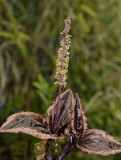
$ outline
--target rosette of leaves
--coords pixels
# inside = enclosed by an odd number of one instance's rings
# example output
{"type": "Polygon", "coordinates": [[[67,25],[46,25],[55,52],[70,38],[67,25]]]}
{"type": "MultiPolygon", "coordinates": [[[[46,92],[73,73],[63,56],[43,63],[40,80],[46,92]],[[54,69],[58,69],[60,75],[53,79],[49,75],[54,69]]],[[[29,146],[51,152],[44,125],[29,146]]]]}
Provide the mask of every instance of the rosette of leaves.
{"type": "MultiPolygon", "coordinates": [[[[73,94],[71,90],[67,89],[64,93],[61,94],[60,99],[60,103],[58,116],[57,123],[55,131],[55,133],[53,133],[54,123],[54,119],[56,114],[56,110],[58,98],[56,98],[56,99],[52,105],[48,108],[47,113],[47,117],[46,119],[41,116],[41,115],[31,112],[24,112],[16,113],[7,118],[6,122],[1,126],[0,131],[1,132],[5,132],[16,133],[20,132],[31,135],[37,138],[47,140],[54,140],[54,141],[63,139],[65,138],[68,143],[62,151],[61,153],[56,156],[56,159],[61,160],[65,158],[69,152],[70,152],[76,148],[76,147],[80,149],[84,152],[86,152],[90,154],[95,154],[99,155],[104,156],[115,154],[121,152],[121,143],[115,140],[116,139],[105,132],[105,131],[97,129],[88,129],[87,124],[87,119],[83,110],[83,107],[79,97],[77,93],[76,96],[76,100],[74,100],[73,94]]],[[[53,155],[50,159],[54,159],[53,155]]],[[[45,159],[49,159],[48,157],[45,159]]]]}
{"type": "Polygon", "coordinates": [[[47,113],[47,117],[46,119],[40,115],[33,112],[24,112],[16,113],[8,117],[5,123],[1,126],[0,131],[1,132],[17,133],[21,132],[27,134],[28,134],[37,138],[46,140],[49,139],[55,140],[59,140],[64,138],[64,131],[67,126],[70,122],[71,118],[70,120],[69,114],[73,113],[72,112],[72,109],[74,104],[74,100],[72,92],[68,88],[60,97],[60,103],[58,116],[57,123],[54,135],[53,132],[54,119],[56,114],[57,101],[58,101],[57,97],[56,99],[52,105],[48,108],[47,113]]]}

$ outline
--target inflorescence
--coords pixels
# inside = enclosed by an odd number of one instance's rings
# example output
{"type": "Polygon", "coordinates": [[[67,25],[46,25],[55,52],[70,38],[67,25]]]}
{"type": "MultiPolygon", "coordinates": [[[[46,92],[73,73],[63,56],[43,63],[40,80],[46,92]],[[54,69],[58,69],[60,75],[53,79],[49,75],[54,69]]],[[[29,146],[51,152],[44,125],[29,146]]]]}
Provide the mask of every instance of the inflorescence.
{"type": "Polygon", "coordinates": [[[69,35],[70,25],[71,21],[69,16],[64,22],[65,23],[65,27],[63,31],[62,33],[61,31],[61,35],[64,35],[64,37],[61,41],[60,43],[60,47],[58,51],[58,56],[57,60],[56,65],[57,70],[55,76],[56,80],[55,84],[58,85],[64,86],[65,87],[67,83],[67,81],[66,83],[68,69],[69,57],[70,52],[68,51],[70,46],[71,41],[70,40],[71,35],[69,35]]]}

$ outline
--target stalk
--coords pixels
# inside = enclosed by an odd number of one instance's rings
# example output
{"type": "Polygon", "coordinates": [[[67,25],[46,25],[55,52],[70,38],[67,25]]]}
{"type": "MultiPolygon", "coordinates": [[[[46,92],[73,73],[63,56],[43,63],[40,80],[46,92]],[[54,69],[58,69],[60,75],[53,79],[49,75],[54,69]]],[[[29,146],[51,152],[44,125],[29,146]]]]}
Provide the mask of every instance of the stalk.
{"type": "Polygon", "coordinates": [[[73,143],[68,143],[70,144],[67,144],[61,153],[57,156],[58,158],[58,160],[63,160],[72,150],[76,149],[76,143],[72,144],[73,143]]]}
{"type": "Polygon", "coordinates": [[[61,89],[61,85],[59,85],[59,89],[58,100],[56,112],[54,123],[53,133],[55,133],[56,126],[58,115],[59,107],[60,101],[61,89]]]}
{"type": "MultiPolygon", "coordinates": [[[[59,108],[60,102],[61,88],[62,75],[60,73],[60,79],[59,88],[58,99],[56,113],[54,123],[53,133],[55,133],[55,130],[57,121],[59,108]]],[[[65,50],[66,46],[65,48],[66,44],[66,37],[67,33],[65,33],[64,43],[63,50],[63,54],[61,55],[63,55],[61,63],[61,72],[63,70],[63,66],[65,54],[65,50]]]]}
{"type": "Polygon", "coordinates": [[[60,34],[64,34],[64,38],[62,39],[61,44],[60,42],[61,47],[58,52],[58,57],[56,65],[57,69],[57,71],[55,77],[58,80],[54,83],[59,85],[58,101],[57,104],[56,113],[54,119],[53,133],[55,133],[57,123],[59,108],[60,103],[61,89],[63,85],[65,87],[66,86],[66,82],[65,81],[67,77],[66,74],[68,66],[69,58],[69,54],[68,50],[70,45],[69,46],[70,42],[70,35],[68,34],[70,27],[70,17],[68,17],[65,21],[65,28],[63,32],[60,34]]]}

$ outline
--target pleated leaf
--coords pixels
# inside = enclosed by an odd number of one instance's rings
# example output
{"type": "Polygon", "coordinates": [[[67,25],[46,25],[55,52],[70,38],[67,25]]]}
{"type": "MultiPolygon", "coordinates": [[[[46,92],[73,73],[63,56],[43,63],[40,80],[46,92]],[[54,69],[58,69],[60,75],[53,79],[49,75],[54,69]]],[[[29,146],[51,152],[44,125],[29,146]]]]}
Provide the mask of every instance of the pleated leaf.
{"type": "MultiPolygon", "coordinates": [[[[56,128],[55,132],[59,134],[63,133],[65,127],[69,124],[71,120],[71,116],[69,115],[72,115],[72,109],[74,106],[74,100],[73,96],[72,91],[68,89],[69,90],[66,90],[62,95],[61,93],[60,99],[60,103],[58,115],[56,126],[56,128]]],[[[47,122],[49,125],[52,133],[53,129],[54,123],[56,112],[57,104],[58,100],[58,96],[52,106],[49,107],[47,111],[47,122]]]]}
{"type": "Polygon", "coordinates": [[[84,152],[88,152],[90,154],[95,154],[103,156],[111,155],[113,154],[120,153],[121,151],[121,143],[120,143],[114,139],[115,138],[111,136],[102,130],[95,129],[91,129],[89,130],[88,130],[84,136],[79,139],[77,143],[77,147],[83,151],[84,152]]]}
{"type": "Polygon", "coordinates": [[[72,124],[72,130],[76,137],[78,138],[82,136],[86,133],[87,129],[87,119],[84,113],[82,104],[78,95],[77,93],[76,95],[76,99],[72,114],[72,121],[71,126],[72,124]]]}
{"type": "Polygon", "coordinates": [[[59,137],[55,134],[51,134],[51,133],[47,124],[47,123],[46,119],[41,116],[41,115],[33,113],[34,112],[22,112],[20,113],[16,113],[8,117],[5,123],[1,126],[0,131],[1,132],[18,133],[20,132],[31,135],[37,138],[42,139],[61,139],[64,137],[59,137]]]}

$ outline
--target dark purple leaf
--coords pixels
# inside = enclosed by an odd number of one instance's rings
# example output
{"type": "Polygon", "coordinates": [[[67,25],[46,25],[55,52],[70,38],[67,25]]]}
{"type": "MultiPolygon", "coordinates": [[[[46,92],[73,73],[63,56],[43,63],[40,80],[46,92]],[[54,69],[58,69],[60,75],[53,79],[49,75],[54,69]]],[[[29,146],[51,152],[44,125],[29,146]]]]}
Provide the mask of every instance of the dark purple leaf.
{"type": "Polygon", "coordinates": [[[17,113],[12,115],[8,117],[5,123],[1,126],[0,131],[1,132],[20,133],[18,132],[20,132],[31,135],[37,138],[44,139],[61,139],[64,137],[59,137],[55,134],[51,134],[51,133],[47,124],[47,123],[46,119],[41,116],[41,115],[33,113],[34,112],[20,112],[22,113],[17,113]]]}
{"type": "MultiPolygon", "coordinates": [[[[69,90],[66,90],[62,95],[61,93],[60,99],[60,103],[58,115],[56,126],[56,133],[60,134],[63,133],[63,132],[65,128],[70,122],[71,121],[72,109],[74,106],[74,100],[73,96],[72,91],[68,89],[69,90]]],[[[56,108],[57,106],[58,96],[52,106],[49,107],[47,111],[47,123],[49,124],[51,132],[53,131],[53,126],[56,113],[56,108]]]]}
{"type": "Polygon", "coordinates": [[[83,151],[84,152],[88,152],[90,154],[95,154],[103,156],[105,156],[118,153],[121,152],[121,143],[120,143],[114,139],[115,138],[111,136],[102,130],[95,129],[92,129],[88,130],[84,136],[79,139],[77,143],[77,147],[83,151]]]}
{"type": "Polygon", "coordinates": [[[71,123],[72,127],[72,130],[76,137],[78,138],[84,135],[87,130],[87,119],[84,113],[82,104],[79,98],[78,94],[76,94],[76,99],[75,104],[73,109],[72,118],[72,125],[71,123]]]}

